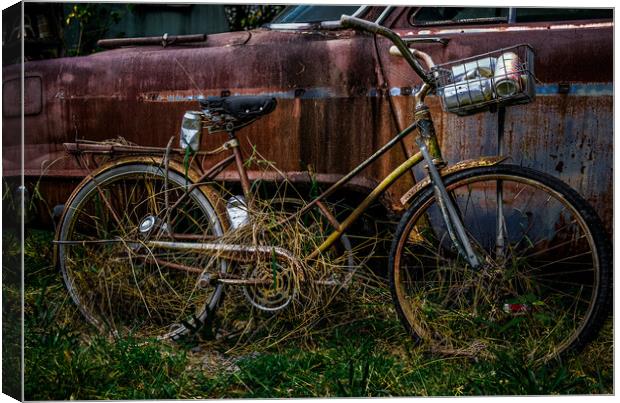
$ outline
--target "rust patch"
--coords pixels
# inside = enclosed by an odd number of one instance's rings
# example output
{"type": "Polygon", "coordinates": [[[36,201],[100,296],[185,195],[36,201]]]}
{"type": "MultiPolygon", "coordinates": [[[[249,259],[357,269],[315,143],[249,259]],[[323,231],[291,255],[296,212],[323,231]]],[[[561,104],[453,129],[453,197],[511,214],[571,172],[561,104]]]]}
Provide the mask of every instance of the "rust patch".
{"type": "MultiPolygon", "coordinates": [[[[501,156],[489,156],[476,159],[466,160],[440,170],[441,176],[446,176],[459,171],[476,167],[491,166],[496,165],[506,160],[509,157],[501,156]]],[[[430,179],[428,177],[418,182],[401,197],[400,202],[402,205],[407,206],[412,198],[421,190],[430,184],[430,179]]]]}

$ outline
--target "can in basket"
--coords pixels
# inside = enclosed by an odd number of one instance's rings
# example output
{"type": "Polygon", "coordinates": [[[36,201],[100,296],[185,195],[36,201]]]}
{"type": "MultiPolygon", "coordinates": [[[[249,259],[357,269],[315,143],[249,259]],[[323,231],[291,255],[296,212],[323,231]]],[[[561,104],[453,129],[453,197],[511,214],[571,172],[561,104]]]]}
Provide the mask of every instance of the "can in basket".
{"type": "Polygon", "coordinates": [[[477,79],[465,80],[446,86],[442,89],[445,106],[449,108],[457,108],[466,105],[470,105],[490,100],[493,96],[492,83],[490,79],[478,78],[477,79]]]}
{"type": "Polygon", "coordinates": [[[531,46],[527,44],[520,44],[471,57],[435,65],[432,70],[436,85],[436,93],[441,99],[442,108],[446,111],[464,116],[492,109],[497,106],[521,105],[533,101],[535,96],[534,52],[531,46]]]}
{"type": "Polygon", "coordinates": [[[495,84],[495,90],[498,97],[506,97],[511,96],[521,91],[521,87],[520,78],[521,80],[520,61],[518,55],[513,52],[506,52],[497,58],[494,76],[495,84]]]}

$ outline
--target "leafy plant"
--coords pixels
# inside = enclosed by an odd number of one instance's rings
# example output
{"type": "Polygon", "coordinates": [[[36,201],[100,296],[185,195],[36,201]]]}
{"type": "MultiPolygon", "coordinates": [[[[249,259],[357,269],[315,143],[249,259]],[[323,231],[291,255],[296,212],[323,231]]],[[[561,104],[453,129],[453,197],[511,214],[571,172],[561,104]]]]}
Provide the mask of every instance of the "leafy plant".
{"type": "Polygon", "coordinates": [[[78,42],[72,54],[76,56],[83,54],[91,53],[95,48],[96,41],[105,35],[109,28],[120,21],[122,15],[119,11],[111,10],[106,4],[88,3],[79,3],[74,5],[65,19],[66,27],[76,23],[78,27],[78,42]]]}
{"type": "Polygon", "coordinates": [[[284,7],[280,5],[235,5],[233,6],[226,6],[225,11],[231,31],[248,30],[256,28],[271,21],[284,7]]]}

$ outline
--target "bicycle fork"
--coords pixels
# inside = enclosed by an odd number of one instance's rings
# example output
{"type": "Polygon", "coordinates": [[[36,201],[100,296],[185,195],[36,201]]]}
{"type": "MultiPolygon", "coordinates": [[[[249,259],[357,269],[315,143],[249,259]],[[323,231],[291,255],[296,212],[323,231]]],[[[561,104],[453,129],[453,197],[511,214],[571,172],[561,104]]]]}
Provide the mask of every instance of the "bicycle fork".
{"type": "Polygon", "coordinates": [[[474,250],[465,230],[462,220],[452,199],[448,193],[443,182],[436,165],[443,163],[440,153],[432,121],[430,117],[430,113],[427,107],[421,105],[416,112],[416,116],[420,135],[415,141],[419,148],[423,158],[426,162],[430,178],[443,220],[445,224],[450,238],[460,254],[465,257],[472,268],[478,268],[481,263],[480,259],[474,250]],[[429,152],[429,146],[433,149],[429,152]]]}
{"type": "Polygon", "coordinates": [[[444,185],[440,175],[431,157],[427,147],[423,140],[419,138],[415,140],[419,147],[423,157],[427,164],[431,181],[435,195],[439,205],[442,217],[447,228],[450,238],[460,254],[466,258],[468,262],[474,269],[480,266],[480,260],[475,252],[467,235],[464,226],[455,206],[444,185]]]}

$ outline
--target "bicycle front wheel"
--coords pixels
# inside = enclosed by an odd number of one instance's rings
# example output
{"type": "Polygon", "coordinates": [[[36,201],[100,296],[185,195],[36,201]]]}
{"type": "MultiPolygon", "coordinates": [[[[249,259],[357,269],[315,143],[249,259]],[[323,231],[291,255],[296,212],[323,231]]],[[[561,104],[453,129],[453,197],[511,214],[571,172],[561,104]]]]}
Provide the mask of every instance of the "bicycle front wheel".
{"type": "Polygon", "coordinates": [[[531,360],[545,361],[571,350],[578,350],[598,332],[606,315],[612,288],[610,248],[600,220],[592,208],[576,192],[560,181],[546,174],[517,166],[501,165],[475,168],[453,174],[444,180],[448,192],[458,210],[467,234],[482,263],[479,268],[472,268],[453,246],[432,188],[428,187],[417,196],[399,224],[390,255],[390,280],[392,295],[402,322],[414,338],[420,338],[435,352],[454,355],[476,356],[492,356],[502,350],[516,351],[531,360]]]}
{"type": "Polygon", "coordinates": [[[214,309],[223,292],[222,285],[204,287],[205,277],[210,273],[227,272],[227,262],[193,251],[157,249],[145,247],[148,241],[177,241],[192,242],[211,241],[225,233],[213,201],[198,186],[189,192],[190,184],[182,174],[173,170],[166,171],[162,166],[139,163],[131,163],[104,170],[82,184],[67,204],[58,235],[59,245],[58,254],[61,273],[72,298],[88,321],[102,330],[118,334],[132,333],[143,336],[173,337],[181,335],[201,325],[210,310],[214,309]]]}

